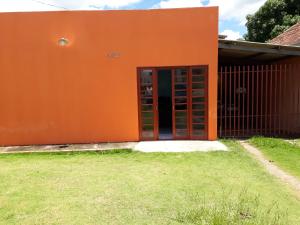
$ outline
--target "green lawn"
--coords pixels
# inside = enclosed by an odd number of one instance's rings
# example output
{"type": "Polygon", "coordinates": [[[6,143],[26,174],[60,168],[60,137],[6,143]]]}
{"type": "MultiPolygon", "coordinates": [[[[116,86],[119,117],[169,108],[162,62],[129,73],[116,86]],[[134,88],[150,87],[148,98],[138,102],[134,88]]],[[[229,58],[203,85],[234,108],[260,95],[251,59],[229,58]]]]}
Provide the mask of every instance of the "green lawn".
{"type": "Polygon", "coordinates": [[[258,225],[285,224],[294,225],[300,224],[300,203],[290,189],[272,177],[236,143],[232,141],[224,142],[231,148],[232,152],[192,153],[152,153],[148,154],[131,152],[102,154],[92,153],[54,154],[0,155],[0,224],[131,224],[188,224],[241,225],[245,224],[258,225]]]}
{"type": "Polygon", "coordinates": [[[293,175],[298,177],[299,179],[300,177],[300,146],[295,143],[290,143],[281,139],[273,138],[255,137],[250,139],[250,143],[259,148],[268,159],[274,161],[274,163],[293,175]]]}

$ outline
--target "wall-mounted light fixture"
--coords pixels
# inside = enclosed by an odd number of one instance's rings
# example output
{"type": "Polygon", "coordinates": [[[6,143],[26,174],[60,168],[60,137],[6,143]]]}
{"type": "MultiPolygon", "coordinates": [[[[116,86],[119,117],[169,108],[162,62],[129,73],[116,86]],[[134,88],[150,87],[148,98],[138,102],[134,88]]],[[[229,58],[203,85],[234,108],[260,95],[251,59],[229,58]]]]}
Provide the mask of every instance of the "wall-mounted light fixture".
{"type": "Polygon", "coordinates": [[[65,38],[61,38],[58,40],[58,44],[61,46],[65,46],[69,44],[69,40],[65,38]]]}

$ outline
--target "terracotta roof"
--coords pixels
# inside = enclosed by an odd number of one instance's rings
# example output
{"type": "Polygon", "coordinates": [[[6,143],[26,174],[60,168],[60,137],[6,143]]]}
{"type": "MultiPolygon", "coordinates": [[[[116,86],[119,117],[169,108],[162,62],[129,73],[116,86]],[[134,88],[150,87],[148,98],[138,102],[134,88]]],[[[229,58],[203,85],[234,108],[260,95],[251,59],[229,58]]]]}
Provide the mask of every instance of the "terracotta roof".
{"type": "Polygon", "coordinates": [[[270,41],[268,42],[272,44],[289,45],[299,45],[300,47],[300,22],[298,22],[298,23],[294,25],[287,30],[283,33],[278,36],[270,41]]]}
{"type": "Polygon", "coordinates": [[[235,60],[241,60],[242,62],[249,63],[249,61],[262,62],[269,62],[286,58],[286,57],[295,56],[300,57],[300,46],[292,45],[282,45],[267,43],[263,43],[244,41],[239,41],[219,39],[219,58],[221,63],[224,62],[228,64],[237,62],[235,60]]]}

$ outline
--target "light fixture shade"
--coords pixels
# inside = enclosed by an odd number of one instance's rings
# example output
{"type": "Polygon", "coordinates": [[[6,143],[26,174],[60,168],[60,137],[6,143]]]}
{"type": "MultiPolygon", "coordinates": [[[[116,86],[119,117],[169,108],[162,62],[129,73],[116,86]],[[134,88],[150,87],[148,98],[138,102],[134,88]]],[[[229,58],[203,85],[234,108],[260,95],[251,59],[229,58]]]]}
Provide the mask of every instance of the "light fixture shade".
{"type": "Polygon", "coordinates": [[[61,46],[65,46],[68,45],[69,41],[69,40],[65,38],[61,38],[58,40],[58,44],[61,46]]]}

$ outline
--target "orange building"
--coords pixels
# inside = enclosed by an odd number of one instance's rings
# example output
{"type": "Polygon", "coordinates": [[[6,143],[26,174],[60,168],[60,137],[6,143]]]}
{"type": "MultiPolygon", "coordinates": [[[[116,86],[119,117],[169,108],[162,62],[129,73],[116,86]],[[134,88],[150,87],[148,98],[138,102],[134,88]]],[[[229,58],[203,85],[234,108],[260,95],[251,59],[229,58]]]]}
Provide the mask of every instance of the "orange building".
{"type": "Polygon", "coordinates": [[[203,8],[125,11],[74,11],[52,12],[0,13],[0,145],[16,145],[108,142],[169,139],[200,139],[215,140],[217,136],[217,81],[218,59],[218,9],[214,7],[203,8]]]}
{"type": "Polygon", "coordinates": [[[267,43],[259,43],[225,40],[222,36],[218,41],[218,7],[213,7],[199,8],[141,10],[119,11],[74,11],[11,13],[0,13],[0,146],[15,145],[82,143],[173,139],[178,140],[214,140],[218,137],[248,137],[254,135],[300,137],[300,46],[291,46],[267,43]]]}

